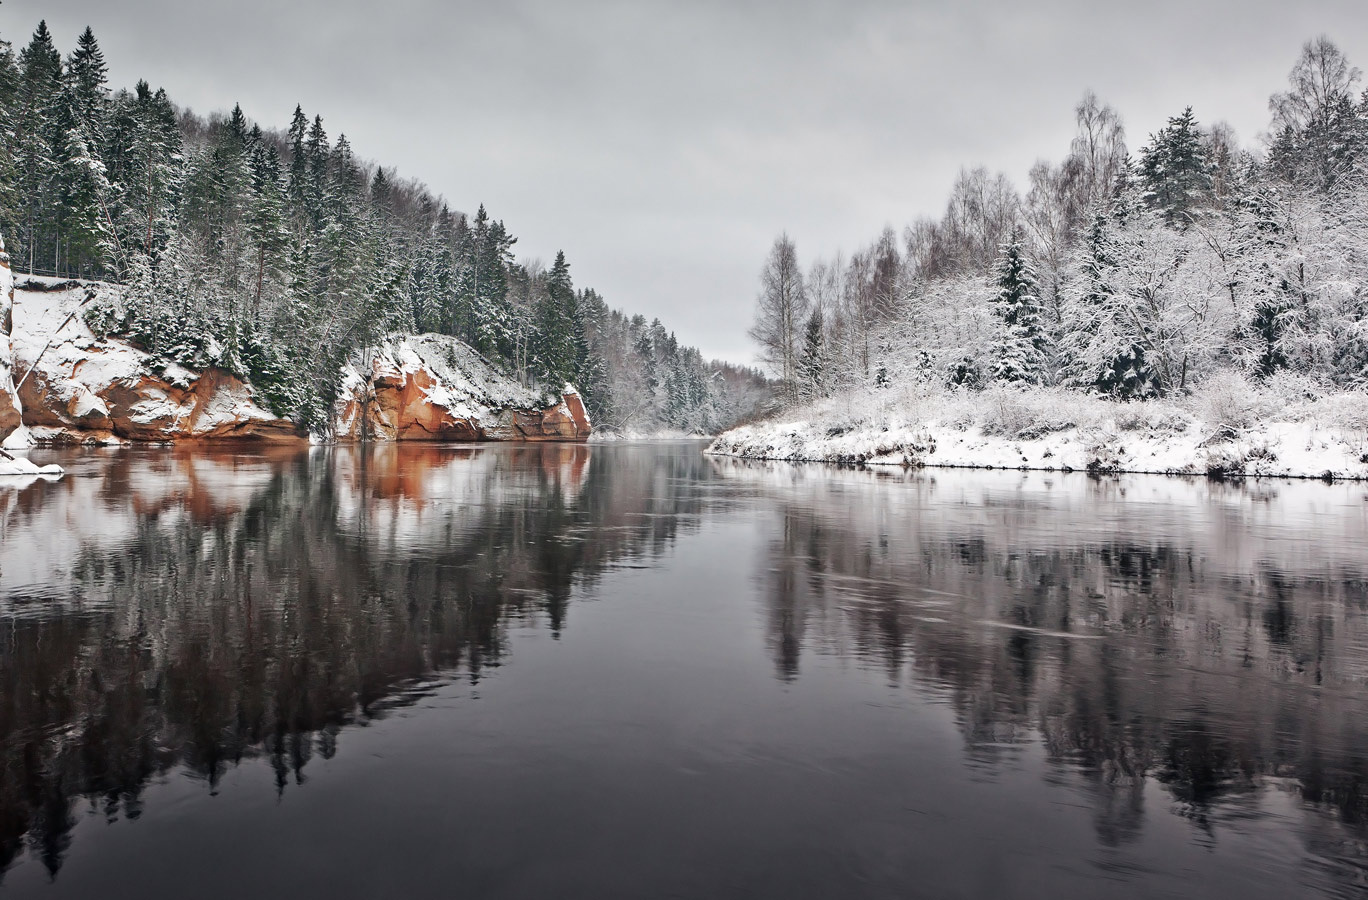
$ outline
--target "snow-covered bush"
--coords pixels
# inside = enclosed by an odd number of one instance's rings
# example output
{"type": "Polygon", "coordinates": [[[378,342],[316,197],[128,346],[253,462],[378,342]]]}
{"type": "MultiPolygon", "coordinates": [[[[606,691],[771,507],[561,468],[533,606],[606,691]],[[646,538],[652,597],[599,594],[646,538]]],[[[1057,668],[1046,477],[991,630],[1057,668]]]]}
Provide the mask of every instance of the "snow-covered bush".
{"type": "Polygon", "coordinates": [[[1095,409],[1100,403],[1111,416],[1118,430],[1125,432],[1149,431],[1153,432],[1180,433],[1186,431],[1191,424],[1191,415],[1173,402],[1164,400],[1133,401],[1116,403],[1091,397],[1090,402],[1095,409]]]}
{"type": "Polygon", "coordinates": [[[977,419],[985,434],[1000,435],[1030,439],[1074,427],[1078,424],[1079,395],[1066,395],[1059,391],[1047,389],[1033,390],[1016,386],[1003,384],[993,386],[983,391],[979,398],[977,419]]]}
{"type": "Polygon", "coordinates": [[[1271,412],[1273,404],[1247,379],[1239,373],[1227,370],[1220,372],[1206,380],[1192,395],[1190,402],[1194,411],[1213,437],[1234,437],[1250,428],[1261,418],[1271,412]]]}
{"type": "Polygon", "coordinates": [[[1329,395],[1318,400],[1314,406],[1316,418],[1325,425],[1363,434],[1368,434],[1368,392],[1360,391],[1347,391],[1329,395]]]}

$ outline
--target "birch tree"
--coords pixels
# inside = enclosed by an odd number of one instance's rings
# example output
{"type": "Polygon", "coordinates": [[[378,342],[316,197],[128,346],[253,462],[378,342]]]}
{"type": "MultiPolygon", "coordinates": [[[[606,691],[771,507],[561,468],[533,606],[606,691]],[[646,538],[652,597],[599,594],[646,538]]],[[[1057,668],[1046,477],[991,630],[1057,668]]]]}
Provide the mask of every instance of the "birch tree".
{"type": "Polygon", "coordinates": [[[780,381],[783,398],[788,403],[796,402],[798,390],[797,366],[803,338],[802,334],[808,303],[804,280],[793,241],[785,233],[775,240],[761,275],[761,288],[757,303],[756,318],[749,334],[762,347],[762,356],[772,372],[780,381]]]}

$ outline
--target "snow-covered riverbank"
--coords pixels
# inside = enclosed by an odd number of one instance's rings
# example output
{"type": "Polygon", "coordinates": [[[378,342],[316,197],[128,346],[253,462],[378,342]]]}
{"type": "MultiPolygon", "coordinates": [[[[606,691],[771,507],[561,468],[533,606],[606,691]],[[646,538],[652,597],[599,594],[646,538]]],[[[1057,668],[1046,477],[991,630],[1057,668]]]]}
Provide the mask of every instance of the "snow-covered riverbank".
{"type": "Polygon", "coordinates": [[[1368,392],[1319,392],[1309,384],[1285,382],[1259,391],[1237,378],[1221,379],[1183,401],[1118,403],[1067,391],[995,389],[983,392],[887,391],[829,399],[764,422],[734,429],[718,437],[708,449],[710,454],[761,459],[876,465],[1311,478],[1368,479],[1368,392]]]}

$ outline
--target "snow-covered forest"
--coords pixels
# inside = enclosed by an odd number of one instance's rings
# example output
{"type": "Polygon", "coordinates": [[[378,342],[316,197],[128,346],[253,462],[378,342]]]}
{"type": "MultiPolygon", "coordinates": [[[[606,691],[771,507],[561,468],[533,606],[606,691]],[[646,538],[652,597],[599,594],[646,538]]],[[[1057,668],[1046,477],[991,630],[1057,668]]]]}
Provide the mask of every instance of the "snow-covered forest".
{"type": "Polygon", "coordinates": [[[317,430],[325,427],[344,362],[395,332],[437,332],[460,337],[525,384],[557,389],[566,380],[579,387],[597,427],[626,432],[710,432],[751,416],[769,390],[760,372],[702,358],[696,349],[680,345],[664,324],[613,310],[593,289],[575,287],[563,252],[549,265],[515,257],[516,237],[481,205],[472,215],[456,211],[422,184],[357,156],[343,133],[331,138],[323,118],[298,108],[284,132],[255,123],[240,108],[207,119],[177,106],[165,90],[140,82],[131,90],[111,90],[104,55],[88,27],[65,58],[42,22],[22,50],[0,42],[0,223],[16,272],[119,283],[111,301],[94,304],[84,314],[95,332],[124,337],[156,356],[194,368],[218,367],[248,378],[274,411],[317,430]]]}
{"type": "Polygon", "coordinates": [[[899,235],[890,227],[860,251],[802,266],[790,236],[777,238],[763,272],[755,336],[790,408],[827,398],[916,385],[955,393],[995,387],[1076,391],[1113,400],[1186,397],[1217,376],[1228,394],[1233,383],[1307,398],[1368,387],[1368,92],[1360,93],[1361,74],[1327,37],[1307,42],[1284,91],[1271,97],[1268,136],[1241,143],[1229,127],[1181,109],[1131,153],[1121,115],[1089,92],[1076,107],[1077,134],[1061,160],[1037,162],[1023,194],[1004,175],[977,168],[960,171],[943,216],[915,221],[899,235]]]}

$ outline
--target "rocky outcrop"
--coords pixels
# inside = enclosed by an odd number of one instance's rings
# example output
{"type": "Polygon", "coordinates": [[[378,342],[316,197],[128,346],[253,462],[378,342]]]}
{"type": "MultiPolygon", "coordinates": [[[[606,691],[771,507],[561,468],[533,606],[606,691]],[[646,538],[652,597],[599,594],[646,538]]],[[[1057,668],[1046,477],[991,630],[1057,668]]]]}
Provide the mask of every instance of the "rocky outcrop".
{"type": "Polygon", "coordinates": [[[253,389],[231,374],[214,369],[198,372],[159,360],[121,341],[97,339],[80,317],[80,310],[101,288],[71,283],[25,282],[15,296],[13,343],[16,363],[25,373],[18,391],[29,439],[41,443],[119,443],[127,441],[159,442],[185,440],[246,439],[301,442],[308,437],[292,423],[279,418],[256,403],[253,389]]]}
{"type": "MultiPolygon", "coordinates": [[[[21,285],[14,311],[14,360],[27,375],[13,403],[16,413],[8,431],[19,425],[18,410],[30,443],[76,443],[171,442],[194,440],[306,441],[311,437],[292,422],[268,412],[249,383],[218,369],[196,371],[155,358],[122,341],[97,338],[79,315],[81,306],[105,287],[35,280],[21,285]]],[[[330,432],[314,438],[344,441],[584,441],[592,429],[582,401],[568,384],[561,397],[546,397],[499,373],[469,347],[452,337],[421,335],[394,339],[343,372],[342,390],[330,432]]]]}
{"type": "Polygon", "coordinates": [[[22,408],[14,387],[13,356],[11,337],[13,310],[14,283],[8,254],[4,250],[4,240],[0,238],[0,443],[22,424],[22,408]]]}
{"type": "Polygon", "coordinates": [[[335,438],[340,441],[384,440],[459,441],[585,441],[592,429],[580,396],[567,384],[560,399],[547,398],[498,372],[462,341],[447,336],[428,334],[396,339],[344,374],[343,395],[336,412],[335,438]]]}
{"type": "Polygon", "coordinates": [[[213,369],[198,373],[170,366],[162,376],[126,367],[119,351],[93,345],[79,358],[46,359],[20,389],[25,424],[34,440],[44,443],[117,443],[123,441],[158,442],[183,440],[248,439],[272,441],[302,441],[308,436],[293,424],[256,406],[249,387],[232,375],[213,369]]]}

